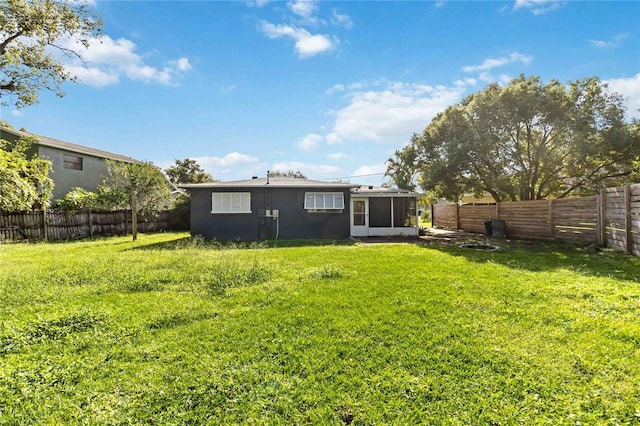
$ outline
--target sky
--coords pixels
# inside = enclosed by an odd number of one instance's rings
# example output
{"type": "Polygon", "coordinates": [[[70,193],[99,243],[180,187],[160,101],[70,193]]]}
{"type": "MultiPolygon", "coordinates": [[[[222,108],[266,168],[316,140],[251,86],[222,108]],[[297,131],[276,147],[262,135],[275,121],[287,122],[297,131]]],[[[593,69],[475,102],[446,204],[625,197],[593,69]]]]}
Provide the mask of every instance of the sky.
{"type": "Polygon", "coordinates": [[[363,184],[380,184],[390,179],[384,177],[385,161],[408,142],[413,133],[422,133],[435,115],[495,81],[503,85],[520,74],[539,76],[544,82],[554,78],[564,83],[596,75],[625,97],[628,118],[640,117],[640,2],[523,0],[505,2],[421,1],[390,2],[384,1],[91,1],[92,6],[104,22],[104,36],[82,52],[85,64],[65,58],[65,67],[79,78],[79,84],[64,83],[65,97],[42,91],[39,104],[19,109],[11,106],[1,107],[1,118],[32,133],[150,161],[165,169],[177,159],[192,158],[219,181],[264,177],[268,170],[300,171],[311,179],[338,179],[363,184]]]}

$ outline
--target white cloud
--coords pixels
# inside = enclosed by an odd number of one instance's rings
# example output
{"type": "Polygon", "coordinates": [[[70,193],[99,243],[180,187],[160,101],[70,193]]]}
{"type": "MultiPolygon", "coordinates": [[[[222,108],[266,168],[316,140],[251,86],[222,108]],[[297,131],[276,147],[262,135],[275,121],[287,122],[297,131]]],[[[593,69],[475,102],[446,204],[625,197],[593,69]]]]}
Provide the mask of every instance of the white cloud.
{"type": "Polygon", "coordinates": [[[102,87],[118,83],[120,79],[118,73],[114,71],[107,71],[94,67],[87,67],[72,65],[65,66],[67,71],[78,78],[81,83],[96,87],[102,87]]]}
{"type": "Polygon", "coordinates": [[[291,170],[296,171],[300,171],[311,179],[315,179],[336,178],[340,176],[342,170],[338,167],[325,165],[318,165],[302,163],[302,162],[291,161],[289,162],[278,162],[273,164],[272,170],[286,171],[291,170]]]}
{"type": "Polygon", "coordinates": [[[384,174],[386,171],[386,167],[384,163],[380,163],[376,164],[370,165],[365,165],[361,166],[353,172],[353,176],[362,176],[375,175],[384,174]]]}
{"type": "Polygon", "coordinates": [[[497,83],[501,85],[501,86],[505,86],[509,84],[513,77],[507,74],[500,74],[496,76],[488,72],[483,72],[478,75],[478,79],[485,82],[490,83],[497,83]]]}
{"type": "Polygon", "coordinates": [[[474,78],[465,78],[461,80],[457,80],[453,83],[457,86],[474,86],[477,84],[477,80],[474,78]]]}
{"type": "Polygon", "coordinates": [[[640,72],[634,76],[629,78],[622,78],[605,80],[605,83],[608,83],[610,91],[619,93],[625,98],[624,105],[626,106],[627,110],[626,114],[628,119],[635,118],[640,119],[640,72]]]}
{"type": "Polygon", "coordinates": [[[249,1],[247,2],[248,6],[252,7],[256,7],[260,8],[263,7],[271,1],[269,0],[257,0],[253,1],[249,1]]]}
{"type": "Polygon", "coordinates": [[[342,84],[337,84],[333,86],[325,91],[326,94],[332,94],[338,92],[340,92],[345,90],[345,86],[342,84]]]}
{"type": "Polygon", "coordinates": [[[437,86],[392,82],[380,90],[356,91],[350,94],[350,104],[335,113],[335,120],[332,130],[324,137],[329,144],[347,141],[390,142],[400,143],[407,142],[412,133],[422,131],[435,115],[460,100],[466,89],[465,85],[454,85],[453,87],[437,86]]]}
{"type": "Polygon", "coordinates": [[[592,47],[601,48],[614,48],[620,45],[623,40],[629,36],[629,34],[623,33],[621,34],[617,34],[613,39],[609,40],[588,40],[588,41],[592,47]]]}
{"type": "Polygon", "coordinates": [[[461,69],[465,72],[471,72],[486,71],[490,69],[503,66],[512,63],[519,62],[525,65],[531,63],[532,57],[521,54],[518,52],[514,52],[509,55],[498,58],[490,58],[486,59],[479,65],[466,66],[461,69]]]}
{"type": "Polygon", "coordinates": [[[339,152],[335,153],[327,154],[327,157],[334,160],[339,160],[352,158],[347,155],[341,152],[339,152]]]}
{"type": "Polygon", "coordinates": [[[311,0],[297,0],[288,3],[287,6],[293,13],[303,18],[310,19],[317,10],[317,1],[311,0]]]}
{"type": "Polygon", "coordinates": [[[223,157],[211,156],[202,156],[193,158],[200,166],[215,177],[222,175],[236,172],[240,167],[245,172],[251,173],[252,169],[247,166],[253,166],[260,165],[259,158],[236,152],[232,152],[223,157]]]}
{"type": "Polygon", "coordinates": [[[178,70],[187,72],[193,68],[189,62],[188,58],[182,57],[175,62],[175,64],[178,70]]]}
{"type": "Polygon", "coordinates": [[[310,34],[306,29],[285,25],[276,25],[263,21],[261,24],[261,29],[266,36],[272,39],[283,37],[289,37],[295,40],[295,48],[300,58],[307,58],[323,52],[334,50],[337,46],[338,40],[329,36],[320,34],[310,34]]]}
{"type": "Polygon", "coordinates": [[[78,51],[81,55],[84,63],[76,58],[64,56],[60,58],[69,72],[77,77],[81,83],[99,87],[118,83],[123,76],[135,81],[154,82],[166,85],[173,84],[182,73],[189,71],[191,67],[188,58],[182,57],[174,61],[169,61],[166,66],[156,67],[146,64],[141,55],[136,52],[136,45],[132,41],[122,38],[115,40],[106,35],[99,38],[90,39],[88,48],[84,49],[76,40],[68,39],[60,43],[64,47],[78,51]]]}
{"type": "Polygon", "coordinates": [[[341,143],[342,139],[340,134],[334,131],[335,132],[330,132],[329,134],[325,135],[325,139],[329,145],[334,144],[341,143]]]}
{"type": "Polygon", "coordinates": [[[23,112],[17,109],[15,109],[11,111],[11,114],[16,117],[19,117],[24,115],[23,112]]]}
{"type": "Polygon", "coordinates": [[[525,9],[529,10],[532,14],[536,15],[541,15],[559,8],[565,3],[561,0],[516,0],[514,6],[514,10],[525,9]]]}
{"type": "Polygon", "coordinates": [[[445,0],[436,0],[434,7],[438,9],[444,7],[444,6],[446,2],[445,0]]]}
{"type": "Polygon", "coordinates": [[[296,143],[299,148],[306,151],[311,151],[318,147],[322,143],[323,139],[322,135],[316,134],[309,134],[302,138],[296,143]]]}
{"type": "Polygon", "coordinates": [[[341,14],[335,9],[332,10],[331,23],[334,25],[343,27],[349,29],[353,27],[353,22],[351,18],[348,14],[341,14]]]}

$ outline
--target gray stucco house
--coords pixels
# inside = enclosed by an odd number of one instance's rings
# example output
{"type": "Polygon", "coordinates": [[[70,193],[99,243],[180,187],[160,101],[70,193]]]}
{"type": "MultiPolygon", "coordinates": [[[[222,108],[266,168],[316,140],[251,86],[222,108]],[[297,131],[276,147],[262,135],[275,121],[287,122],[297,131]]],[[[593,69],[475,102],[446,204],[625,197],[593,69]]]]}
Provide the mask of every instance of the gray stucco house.
{"type": "Polygon", "coordinates": [[[62,199],[73,187],[81,187],[89,191],[94,191],[98,185],[102,183],[102,178],[107,172],[106,159],[132,163],[137,161],[125,156],[33,134],[0,126],[0,138],[13,143],[21,137],[31,137],[35,141],[28,153],[30,155],[37,154],[39,158],[51,161],[52,165],[52,173],[50,177],[54,180],[53,200],[62,199]]]}
{"type": "Polygon", "coordinates": [[[234,240],[247,241],[271,239],[338,238],[373,236],[418,236],[418,219],[416,213],[416,201],[419,194],[395,189],[377,188],[347,183],[337,183],[281,177],[259,178],[255,177],[249,180],[181,185],[191,193],[191,234],[210,240],[234,240]]]}

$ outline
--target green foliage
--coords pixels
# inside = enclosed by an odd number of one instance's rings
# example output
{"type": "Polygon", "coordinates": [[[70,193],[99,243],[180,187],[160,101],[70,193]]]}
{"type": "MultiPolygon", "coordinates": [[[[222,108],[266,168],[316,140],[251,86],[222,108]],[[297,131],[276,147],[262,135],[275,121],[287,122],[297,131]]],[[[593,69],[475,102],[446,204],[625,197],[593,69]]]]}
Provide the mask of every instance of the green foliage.
{"type": "Polygon", "coordinates": [[[51,162],[39,159],[36,155],[29,159],[27,153],[33,141],[31,138],[21,138],[13,145],[7,141],[0,139],[0,210],[11,211],[23,211],[42,208],[47,205],[52,196],[53,186],[53,180],[48,176],[51,169],[51,162]]]}
{"type": "Polygon", "coordinates": [[[415,181],[418,171],[417,167],[418,153],[416,149],[416,142],[419,138],[418,134],[413,134],[410,143],[401,150],[396,150],[394,154],[394,158],[389,158],[386,163],[387,165],[385,176],[389,176],[397,188],[406,190],[415,191],[416,187],[415,181]]]}
{"type": "Polygon", "coordinates": [[[165,169],[165,172],[171,182],[176,185],[182,184],[215,182],[216,181],[210,174],[206,173],[196,161],[188,158],[183,160],[175,159],[175,165],[165,169]]]}
{"type": "Polygon", "coordinates": [[[432,220],[431,209],[429,208],[427,208],[423,210],[420,215],[420,222],[422,223],[426,223],[430,224],[432,220]]]}
{"type": "Polygon", "coordinates": [[[637,171],[637,163],[640,158],[640,140],[636,124],[625,123],[621,95],[606,92],[606,84],[595,78],[583,79],[564,85],[554,80],[546,84],[537,77],[520,76],[504,87],[492,84],[435,117],[420,137],[413,137],[410,144],[418,153],[417,166],[422,187],[433,191],[439,196],[458,201],[467,192],[479,195],[488,192],[498,201],[539,199],[551,196],[564,197],[570,194],[592,194],[602,187],[619,185],[637,171]]]}
{"type": "Polygon", "coordinates": [[[107,160],[107,174],[96,190],[97,204],[103,208],[110,210],[131,209],[132,197],[135,197],[137,209],[141,214],[148,214],[167,207],[171,201],[171,194],[165,177],[160,170],[150,162],[129,163],[107,160]]]}
{"type": "Polygon", "coordinates": [[[80,57],[79,49],[88,47],[90,39],[101,34],[102,22],[91,12],[89,2],[80,1],[35,0],[3,0],[0,4],[0,86],[0,100],[2,105],[8,105],[10,97],[14,99],[17,108],[38,103],[38,92],[43,89],[54,90],[59,97],[65,95],[60,89],[61,84],[68,80],[76,80],[55,57],[54,51],[60,51],[64,54],[80,57]],[[64,47],[62,42],[70,38],[78,44],[76,49],[64,47]]]}
{"type": "Polygon", "coordinates": [[[85,209],[96,209],[98,205],[98,197],[96,193],[87,191],[86,189],[79,187],[75,187],[68,192],[63,199],[56,200],[56,204],[57,208],[67,211],[75,211],[85,209]]]}
{"type": "Polygon", "coordinates": [[[190,198],[188,194],[179,193],[172,204],[171,210],[171,214],[169,218],[170,224],[169,226],[171,230],[180,231],[188,231],[190,228],[190,215],[191,209],[190,202],[190,198]]]}
{"type": "Polygon", "coordinates": [[[279,171],[271,171],[268,173],[269,177],[283,177],[299,179],[308,179],[306,175],[305,175],[300,171],[289,170],[285,172],[279,171]]]}

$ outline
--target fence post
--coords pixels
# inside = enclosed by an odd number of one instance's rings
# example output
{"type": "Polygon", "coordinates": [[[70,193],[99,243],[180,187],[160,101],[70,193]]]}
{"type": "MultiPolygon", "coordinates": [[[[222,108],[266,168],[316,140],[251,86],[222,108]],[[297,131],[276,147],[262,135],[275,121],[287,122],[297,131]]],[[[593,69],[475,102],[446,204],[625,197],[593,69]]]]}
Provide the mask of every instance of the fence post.
{"type": "Polygon", "coordinates": [[[434,228],[435,228],[436,224],[435,226],[434,208],[434,206],[433,201],[430,206],[431,214],[431,227],[434,228]]]}
{"type": "Polygon", "coordinates": [[[497,201],[496,202],[495,219],[498,220],[500,219],[500,203],[501,202],[497,201]]]}
{"type": "Polygon", "coordinates": [[[598,218],[597,222],[598,244],[606,247],[607,243],[606,228],[606,189],[602,188],[599,193],[597,200],[597,212],[598,218]]]}
{"type": "Polygon", "coordinates": [[[88,214],[89,232],[90,238],[93,238],[93,221],[92,210],[90,209],[88,209],[88,214]]]}
{"type": "Polygon", "coordinates": [[[458,203],[456,203],[456,231],[459,231],[460,229],[460,204],[458,203]]]}
{"type": "Polygon", "coordinates": [[[633,246],[632,229],[631,200],[631,195],[630,184],[626,184],[624,187],[625,218],[626,242],[626,254],[632,254],[633,246]]]}
{"type": "Polygon", "coordinates": [[[43,229],[43,233],[44,241],[47,242],[48,240],[47,234],[48,230],[47,223],[47,212],[46,207],[43,207],[42,211],[43,229]]]}
{"type": "Polygon", "coordinates": [[[552,199],[548,200],[548,212],[549,230],[549,234],[551,238],[555,238],[555,224],[554,211],[553,207],[554,205],[554,201],[555,200],[552,199]]]}
{"type": "Polygon", "coordinates": [[[132,222],[131,226],[132,230],[132,237],[133,241],[137,241],[137,213],[136,198],[135,194],[132,194],[131,201],[131,216],[132,222]]]}

